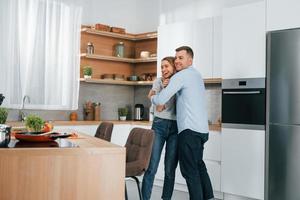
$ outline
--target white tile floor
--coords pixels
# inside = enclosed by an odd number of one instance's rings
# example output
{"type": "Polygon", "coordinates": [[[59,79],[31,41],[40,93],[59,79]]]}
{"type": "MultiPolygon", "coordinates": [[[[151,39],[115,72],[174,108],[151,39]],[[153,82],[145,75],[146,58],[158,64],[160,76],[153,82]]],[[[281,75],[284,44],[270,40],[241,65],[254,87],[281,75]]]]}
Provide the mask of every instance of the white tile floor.
{"type": "MultiPolygon", "coordinates": [[[[126,182],[127,186],[128,196],[128,200],[139,200],[138,192],[136,184],[133,180],[127,180],[126,182]]],[[[172,198],[172,200],[188,200],[189,198],[189,196],[187,192],[185,192],[174,190],[172,198]]],[[[151,196],[151,200],[161,200],[162,188],[157,186],[153,186],[152,194],[151,196]]]]}

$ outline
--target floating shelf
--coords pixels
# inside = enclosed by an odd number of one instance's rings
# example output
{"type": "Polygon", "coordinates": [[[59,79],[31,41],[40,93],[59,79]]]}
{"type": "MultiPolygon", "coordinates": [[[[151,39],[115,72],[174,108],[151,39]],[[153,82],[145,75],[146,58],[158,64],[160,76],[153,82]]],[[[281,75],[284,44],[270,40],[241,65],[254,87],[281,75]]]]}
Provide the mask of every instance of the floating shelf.
{"type": "MultiPolygon", "coordinates": [[[[88,79],[80,78],[80,81],[83,82],[89,83],[104,84],[120,85],[124,85],[141,86],[145,86],[152,85],[153,83],[153,81],[128,81],[114,80],[96,79],[88,79]]],[[[212,78],[210,79],[204,79],[204,83],[207,84],[221,84],[222,80],[221,78],[212,78]]]]}
{"type": "Polygon", "coordinates": [[[92,54],[81,54],[81,57],[84,57],[89,59],[93,59],[104,60],[120,62],[133,63],[141,63],[156,62],[157,60],[157,58],[156,57],[142,58],[132,59],[134,58],[125,58],[112,56],[108,56],[92,54]]]}
{"type": "Polygon", "coordinates": [[[140,86],[152,85],[153,83],[153,81],[130,81],[114,80],[98,79],[87,79],[81,78],[80,81],[88,83],[106,84],[119,85],[130,85],[135,86],[142,85],[140,86]]]}
{"type": "Polygon", "coordinates": [[[157,32],[151,32],[139,34],[127,34],[129,33],[123,34],[115,33],[111,32],[95,30],[95,29],[86,28],[82,28],[81,31],[84,32],[91,34],[99,35],[104,36],[116,38],[130,40],[134,41],[141,40],[153,39],[157,38],[157,32]]]}

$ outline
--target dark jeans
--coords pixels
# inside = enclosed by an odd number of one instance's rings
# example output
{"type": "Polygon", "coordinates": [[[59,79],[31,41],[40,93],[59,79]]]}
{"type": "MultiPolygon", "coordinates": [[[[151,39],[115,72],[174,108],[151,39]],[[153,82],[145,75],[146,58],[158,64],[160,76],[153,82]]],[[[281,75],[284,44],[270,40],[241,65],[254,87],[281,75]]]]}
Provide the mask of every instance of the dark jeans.
{"type": "Polygon", "coordinates": [[[162,199],[171,199],[174,187],[175,175],[176,168],[178,163],[177,143],[178,133],[177,124],[175,120],[171,120],[163,119],[156,117],[155,116],[152,127],[155,133],[155,138],[152,149],[152,152],[149,165],[144,175],[142,185],[142,195],[144,200],[149,200],[151,196],[154,178],[160,161],[161,153],[165,143],[166,142],[165,158],[164,163],[165,167],[164,172],[165,170],[164,184],[163,188],[162,199]]]}
{"type": "Polygon", "coordinates": [[[182,174],[186,181],[189,190],[190,200],[205,200],[210,199],[214,197],[210,179],[207,171],[206,166],[203,160],[203,154],[204,144],[208,139],[208,133],[201,133],[193,131],[189,129],[187,129],[179,133],[178,144],[178,149],[180,168],[182,174]]]}

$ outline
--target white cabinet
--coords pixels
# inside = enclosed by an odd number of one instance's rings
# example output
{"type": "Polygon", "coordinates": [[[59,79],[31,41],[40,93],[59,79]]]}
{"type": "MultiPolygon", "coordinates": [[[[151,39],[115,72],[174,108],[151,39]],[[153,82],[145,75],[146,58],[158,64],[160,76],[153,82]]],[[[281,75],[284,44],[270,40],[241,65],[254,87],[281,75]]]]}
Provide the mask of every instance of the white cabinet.
{"type": "Polygon", "coordinates": [[[127,139],[131,129],[131,125],[129,124],[114,124],[111,140],[112,143],[122,146],[125,146],[127,139]]]}
{"type": "Polygon", "coordinates": [[[223,33],[222,44],[222,79],[247,78],[265,77],[266,66],[265,68],[266,46],[265,21],[265,5],[263,1],[224,9],[223,14],[222,35],[223,33]]]}
{"type": "Polygon", "coordinates": [[[74,126],[54,126],[54,131],[57,130],[73,130],[84,133],[85,134],[87,134],[91,136],[94,136],[98,127],[98,125],[78,125],[74,126]]]}
{"type": "Polygon", "coordinates": [[[222,17],[218,16],[220,17],[214,17],[213,20],[213,62],[212,67],[213,77],[211,78],[221,78],[222,76],[222,17]]]}
{"type": "Polygon", "coordinates": [[[222,128],[221,167],[221,191],[227,193],[232,194],[258,199],[264,199],[264,166],[265,134],[265,130],[254,130],[238,129],[222,128]]]}
{"type": "Polygon", "coordinates": [[[299,13],[300,7],[300,1],[298,0],[266,0],[267,14],[267,29],[268,31],[275,30],[280,30],[285,29],[296,28],[300,27],[300,23],[299,19],[300,15],[299,13]]]}
{"type": "MultiPolygon", "coordinates": [[[[213,22],[212,18],[203,19],[187,22],[181,22],[159,26],[158,31],[158,61],[167,56],[175,56],[175,49],[181,46],[189,46],[193,49],[194,53],[194,65],[200,72],[203,78],[213,78],[213,57],[213,22]]],[[[158,62],[157,69],[158,76],[161,76],[160,62],[158,62]]]]}

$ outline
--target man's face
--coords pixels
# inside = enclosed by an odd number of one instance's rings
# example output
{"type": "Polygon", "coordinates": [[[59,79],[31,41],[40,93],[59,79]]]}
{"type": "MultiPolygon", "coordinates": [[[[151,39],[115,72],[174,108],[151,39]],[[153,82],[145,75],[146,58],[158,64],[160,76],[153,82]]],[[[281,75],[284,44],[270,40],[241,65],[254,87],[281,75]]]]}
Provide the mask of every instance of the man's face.
{"type": "Polygon", "coordinates": [[[167,60],[163,60],[161,64],[161,69],[163,78],[169,78],[175,73],[175,69],[174,68],[167,60]]]}
{"type": "Polygon", "coordinates": [[[176,71],[181,71],[181,70],[186,68],[191,65],[192,65],[192,61],[193,59],[187,54],[186,50],[183,50],[176,52],[175,59],[175,63],[176,71]]]}

